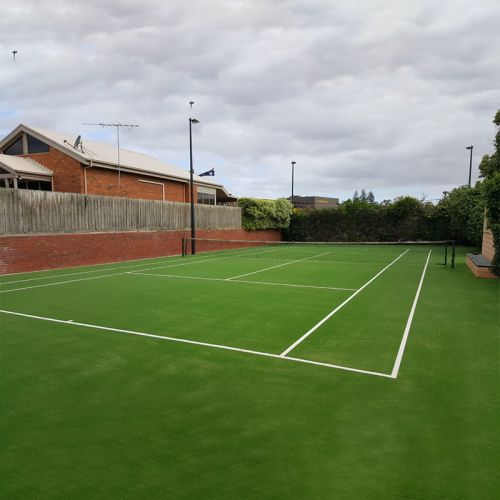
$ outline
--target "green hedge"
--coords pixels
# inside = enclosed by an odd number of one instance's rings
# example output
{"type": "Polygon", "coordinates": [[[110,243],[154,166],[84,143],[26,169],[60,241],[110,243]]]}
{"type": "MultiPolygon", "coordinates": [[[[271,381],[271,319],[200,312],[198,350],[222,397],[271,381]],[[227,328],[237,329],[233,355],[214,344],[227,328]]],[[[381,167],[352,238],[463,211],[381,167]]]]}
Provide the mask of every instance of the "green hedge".
{"type": "Polygon", "coordinates": [[[242,210],[242,227],[247,230],[270,229],[280,229],[287,228],[290,223],[290,219],[292,212],[292,204],[284,198],[276,200],[265,200],[250,198],[240,198],[237,203],[242,210]]]}

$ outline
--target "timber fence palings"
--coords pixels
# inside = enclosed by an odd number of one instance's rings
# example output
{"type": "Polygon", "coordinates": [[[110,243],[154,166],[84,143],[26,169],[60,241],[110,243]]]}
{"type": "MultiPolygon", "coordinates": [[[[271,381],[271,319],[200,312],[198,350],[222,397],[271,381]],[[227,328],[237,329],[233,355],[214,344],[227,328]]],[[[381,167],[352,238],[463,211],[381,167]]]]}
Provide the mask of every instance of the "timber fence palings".
{"type": "MultiPolygon", "coordinates": [[[[176,202],[110,197],[105,196],[5,188],[0,188],[0,234],[57,233],[124,231],[157,230],[182,230],[190,228],[190,204],[176,202]]],[[[203,205],[195,204],[196,229],[241,229],[241,209],[237,207],[203,205]]]]}

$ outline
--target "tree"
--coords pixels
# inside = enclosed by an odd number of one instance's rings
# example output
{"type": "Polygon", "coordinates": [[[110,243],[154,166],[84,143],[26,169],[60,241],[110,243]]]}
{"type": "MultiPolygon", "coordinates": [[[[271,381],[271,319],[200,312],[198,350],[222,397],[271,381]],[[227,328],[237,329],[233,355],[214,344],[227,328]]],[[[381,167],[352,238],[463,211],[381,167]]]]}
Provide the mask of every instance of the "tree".
{"type": "Polygon", "coordinates": [[[362,201],[366,201],[367,199],[366,192],[363,188],[361,191],[361,193],[360,197],[362,201]]]}
{"type": "Polygon", "coordinates": [[[495,175],[495,173],[500,173],[500,110],[498,110],[493,121],[497,128],[497,130],[493,144],[494,142],[495,151],[490,155],[484,155],[480,164],[479,165],[480,177],[487,179],[492,179],[495,175]]]}
{"type": "Polygon", "coordinates": [[[392,220],[393,226],[397,239],[402,240],[415,240],[420,239],[424,229],[426,213],[425,209],[421,201],[409,196],[397,198],[387,209],[388,213],[392,220]]]}
{"type": "Polygon", "coordinates": [[[375,197],[372,191],[370,190],[367,196],[367,202],[371,204],[375,203],[375,197]]]}
{"type": "Polygon", "coordinates": [[[477,247],[481,246],[485,205],[482,190],[482,186],[472,187],[465,185],[458,188],[453,189],[442,202],[441,206],[446,208],[448,213],[452,234],[452,238],[458,240],[460,243],[468,245],[472,244],[477,247]]]}
{"type": "Polygon", "coordinates": [[[484,179],[484,194],[486,211],[489,227],[492,231],[495,250],[495,255],[492,262],[492,269],[495,274],[500,276],[500,110],[498,110],[493,120],[497,130],[495,136],[494,142],[495,151],[490,155],[485,155],[480,163],[479,168],[481,175],[484,179]]]}

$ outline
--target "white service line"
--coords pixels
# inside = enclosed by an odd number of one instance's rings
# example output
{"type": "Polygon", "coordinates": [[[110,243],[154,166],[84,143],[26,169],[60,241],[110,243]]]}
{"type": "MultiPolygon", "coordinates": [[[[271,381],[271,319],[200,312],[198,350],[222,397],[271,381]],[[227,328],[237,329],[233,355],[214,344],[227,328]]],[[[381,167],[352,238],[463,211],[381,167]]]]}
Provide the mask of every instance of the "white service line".
{"type": "MultiPolygon", "coordinates": [[[[83,271],[72,273],[53,275],[44,276],[6,282],[0,282],[0,285],[14,284],[32,281],[37,281],[47,279],[52,279],[61,277],[74,276],[85,274],[88,274],[118,270],[123,270],[138,267],[149,266],[153,263],[144,263],[142,264],[138,264],[126,266],[113,267],[109,268],[99,269],[95,269],[87,271],[83,271]]],[[[158,262],[157,264],[161,265],[165,265],[165,262],[158,262]]]]}
{"type": "Polygon", "coordinates": [[[238,278],[258,273],[266,271],[272,269],[288,265],[307,260],[320,257],[328,254],[331,252],[327,252],[322,254],[309,257],[289,262],[267,268],[252,272],[229,278],[227,278],[228,281],[237,279],[238,278]]]}
{"type": "Polygon", "coordinates": [[[405,349],[410,330],[414,315],[426,272],[431,254],[432,250],[430,250],[427,259],[416,294],[403,336],[398,352],[394,367],[391,374],[391,378],[397,378],[399,370],[405,349]]]}
{"type": "MultiPolygon", "coordinates": [[[[31,286],[6,290],[0,290],[0,294],[13,292],[37,288],[71,283],[81,281],[86,281],[96,279],[122,275],[133,274],[132,271],[123,270],[125,271],[116,273],[98,276],[94,276],[90,277],[64,281],[31,286]]],[[[210,262],[215,260],[219,260],[231,257],[227,256],[225,257],[220,257],[212,259],[208,259],[192,261],[168,265],[153,267],[142,270],[145,271],[149,271],[173,267],[176,267],[206,262],[210,262]]],[[[47,277],[47,279],[55,277],[54,276],[50,277],[47,277]]],[[[65,276],[71,276],[71,274],[65,276]]],[[[122,269],[127,269],[125,268],[119,268],[122,269]]]]}
{"type": "Polygon", "coordinates": [[[408,248],[407,250],[396,258],[396,259],[383,269],[360,288],[341,304],[331,312],[312,328],[294,343],[284,351],[279,356],[284,357],[310,335],[337,312],[352,299],[372,282],[385,271],[390,267],[398,260],[410,250],[408,248]]]}
{"type": "Polygon", "coordinates": [[[376,372],[368,371],[347,367],[297,358],[289,357],[284,358],[280,355],[227,346],[202,342],[176,338],[128,330],[107,327],[95,325],[76,322],[72,320],[67,321],[14,312],[12,311],[0,310],[1,313],[24,317],[34,319],[95,329],[141,336],[171,341],[209,347],[222,349],[250,354],[303,363],[354,372],[388,378],[395,378],[390,375],[376,372]]]}
{"type": "Polygon", "coordinates": [[[344,288],[327,287],[311,285],[290,284],[286,283],[264,282],[241,280],[236,281],[232,279],[218,278],[196,277],[192,276],[170,275],[162,274],[144,273],[140,271],[132,271],[127,274],[135,275],[139,275],[161,277],[191,279],[203,280],[228,282],[235,283],[246,283],[255,284],[272,285],[292,287],[310,288],[317,289],[337,290],[344,291],[354,291],[358,289],[344,288]]]}

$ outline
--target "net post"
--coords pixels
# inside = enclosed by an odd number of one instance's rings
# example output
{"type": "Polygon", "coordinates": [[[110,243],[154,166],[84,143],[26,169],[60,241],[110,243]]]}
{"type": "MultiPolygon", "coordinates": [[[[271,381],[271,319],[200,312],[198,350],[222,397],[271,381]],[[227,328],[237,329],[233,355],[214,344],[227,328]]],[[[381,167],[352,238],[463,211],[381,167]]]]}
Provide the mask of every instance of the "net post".
{"type": "Polygon", "coordinates": [[[447,266],[448,247],[448,241],[446,241],[445,244],[445,253],[444,266],[447,266]]]}
{"type": "Polygon", "coordinates": [[[452,241],[452,255],[451,268],[454,269],[455,265],[455,241],[452,241]]]}
{"type": "Polygon", "coordinates": [[[186,254],[185,253],[185,240],[183,236],[182,239],[182,255],[184,258],[186,254]]]}

